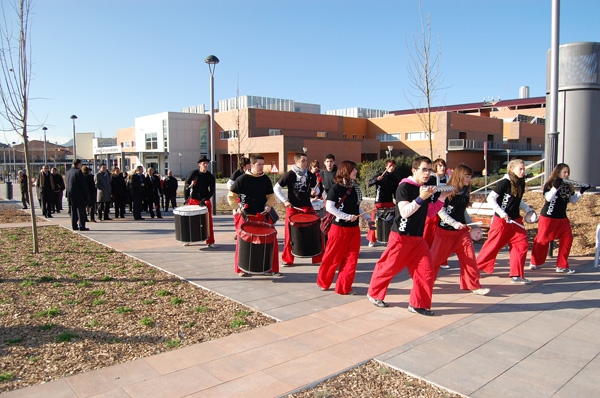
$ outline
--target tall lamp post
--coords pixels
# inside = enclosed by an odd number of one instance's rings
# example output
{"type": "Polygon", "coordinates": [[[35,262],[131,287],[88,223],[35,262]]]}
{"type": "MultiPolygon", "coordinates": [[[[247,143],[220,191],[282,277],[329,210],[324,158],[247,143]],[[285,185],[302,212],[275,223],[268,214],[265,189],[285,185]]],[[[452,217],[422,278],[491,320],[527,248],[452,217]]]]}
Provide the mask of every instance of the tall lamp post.
{"type": "Polygon", "coordinates": [[[44,133],[44,164],[47,164],[47,158],[46,141],[46,135],[48,128],[44,126],[42,129],[44,133]]]}
{"type": "Polygon", "coordinates": [[[391,158],[393,147],[392,145],[388,145],[387,147],[388,151],[388,157],[391,158]]]}
{"type": "Polygon", "coordinates": [[[508,169],[508,164],[510,161],[510,154],[511,150],[509,149],[506,150],[507,154],[507,174],[509,170],[508,169]]]}
{"type": "MultiPolygon", "coordinates": [[[[210,55],[205,59],[205,63],[208,64],[210,75],[210,95],[211,109],[210,113],[211,121],[211,127],[209,137],[210,145],[209,160],[210,158],[211,173],[215,176],[215,159],[214,154],[215,150],[214,133],[214,73],[216,65],[219,63],[219,59],[215,55],[210,55]]],[[[212,211],[213,215],[216,215],[216,192],[213,192],[212,198],[212,211]]],[[[213,191],[217,188],[213,187],[213,191]]]]}
{"type": "Polygon", "coordinates": [[[77,159],[76,152],[76,134],[75,121],[77,118],[77,116],[76,115],[72,115],[70,118],[72,119],[73,125],[73,159],[77,159]]]}

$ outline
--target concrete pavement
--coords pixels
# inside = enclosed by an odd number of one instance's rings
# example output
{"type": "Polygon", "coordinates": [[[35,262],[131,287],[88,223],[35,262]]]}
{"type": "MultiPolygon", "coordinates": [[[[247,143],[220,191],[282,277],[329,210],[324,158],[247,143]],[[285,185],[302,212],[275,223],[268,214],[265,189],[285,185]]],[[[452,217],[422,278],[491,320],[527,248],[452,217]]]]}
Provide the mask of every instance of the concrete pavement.
{"type": "MultiPolygon", "coordinates": [[[[600,391],[594,377],[600,369],[600,340],[596,337],[600,319],[600,273],[593,267],[593,257],[572,258],[572,266],[578,272],[572,275],[555,274],[553,258],[542,270],[525,272],[535,282],[528,286],[511,285],[508,276],[508,251],[501,251],[495,275],[483,275],[482,284],[493,289],[489,296],[477,296],[458,290],[458,266],[455,258],[451,258],[450,269],[440,271],[433,298],[434,318],[409,313],[406,308],[411,281],[405,270],[393,280],[386,299],[391,308],[375,308],[365,297],[373,267],[384,247],[368,248],[364,239],[355,282],[356,296],[340,296],[331,291],[321,292],[315,284],[317,267],[302,258],[295,267],[282,268],[283,277],[254,276],[240,279],[233,272],[234,231],[231,216],[215,216],[215,235],[219,249],[208,249],[204,243],[185,246],[175,241],[172,212],[168,212],[162,220],[133,221],[130,214],[124,219],[89,224],[91,230],[81,234],[248,306],[281,321],[270,326],[118,365],[7,393],[7,397],[35,397],[43,395],[55,397],[203,397],[216,396],[275,397],[306,387],[374,358],[393,367],[464,395],[475,397],[550,397],[595,396],[600,391]]],[[[68,215],[59,213],[49,223],[69,227],[68,215]]],[[[282,242],[283,232],[280,224],[277,234],[282,242]]]]}

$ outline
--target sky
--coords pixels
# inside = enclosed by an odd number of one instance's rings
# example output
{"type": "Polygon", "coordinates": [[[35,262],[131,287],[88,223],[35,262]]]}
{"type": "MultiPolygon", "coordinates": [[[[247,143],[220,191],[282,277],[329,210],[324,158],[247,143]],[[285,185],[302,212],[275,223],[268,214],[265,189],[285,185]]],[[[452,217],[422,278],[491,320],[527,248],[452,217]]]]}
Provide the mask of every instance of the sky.
{"type": "MultiPolygon", "coordinates": [[[[70,115],[77,115],[76,132],[94,132],[97,137],[115,137],[117,129],[135,126],[135,118],[167,111],[178,112],[188,106],[203,104],[210,108],[210,73],[204,61],[209,54],[221,59],[215,70],[215,102],[242,94],[280,98],[321,105],[321,111],[357,107],[391,110],[407,109],[420,102],[408,73],[410,57],[415,55],[414,38],[420,35],[421,23],[418,0],[251,0],[35,0],[31,23],[32,75],[30,97],[30,139],[43,139],[42,126],[47,126],[47,141],[65,143],[72,137],[73,125],[70,115]]],[[[434,106],[476,102],[494,98],[518,99],[520,86],[529,86],[531,97],[546,95],[546,54],[551,44],[551,0],[421,0],[423,15],[430,18],[432,54],[439,54],[440,86],[433,99],[434,106]]],[[[600,42],[600,0],[562,0],[560,14],[560,44],[584,41],[600,42]]],[[[20,141],[16,134],[10,132],[0,136],[0,142],[20,141]]],[[[6,19],[17,22],[16,16],[7,11],[6,19]]]]}

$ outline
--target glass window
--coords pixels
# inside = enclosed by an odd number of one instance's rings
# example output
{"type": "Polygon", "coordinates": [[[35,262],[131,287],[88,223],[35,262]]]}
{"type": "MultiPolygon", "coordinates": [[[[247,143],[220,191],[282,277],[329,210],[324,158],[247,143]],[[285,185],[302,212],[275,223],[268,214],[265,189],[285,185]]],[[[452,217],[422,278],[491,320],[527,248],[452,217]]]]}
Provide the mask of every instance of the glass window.
{"type": "Polygon", "coordinates": [[[145,136],[146,146],[146,150],[153,150],[158,149],[157,137],[157,133],[146,133],[145,136]]]}

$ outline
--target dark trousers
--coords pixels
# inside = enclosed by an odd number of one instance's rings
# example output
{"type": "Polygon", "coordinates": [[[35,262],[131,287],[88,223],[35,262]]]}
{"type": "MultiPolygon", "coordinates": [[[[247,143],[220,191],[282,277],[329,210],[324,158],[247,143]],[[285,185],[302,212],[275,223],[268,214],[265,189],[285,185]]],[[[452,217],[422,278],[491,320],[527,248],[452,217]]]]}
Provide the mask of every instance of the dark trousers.
{"type": "Polygon", "coordinates": [[[29,200],[29,194],[27,190],[23,190],[25,191],[21,191],[21,199],[24,210],[28,208],[29,200]]]}
{"type": "Polygon", "coordinates": [[[86,222],[86,208],[85,204],[80,204],[76,206],[71,204],[70,208],[70,212],[72,227],[75,230],[81,228],[85,228],[86,222]]]}
{"type": "Polygon", "coordinates": [[[52,211],[54,200],[52,193],[42,193],[41,205],[42,209],[43,216],[46,217],[50,216],[52,211]]]}
{"type": "Polygon", "coordinates": [[[142,198],[134,198],[132,202],[133,208],[133,218],[137,220],[142,218],[141,214],[142,210],[142,202],[143,204],[142,198]]]}
{"type": "Polygon", "coordinates": [[[95,220],[96,206],[96,202],[92,202],[88,207],[88,213],[90,220],[95,220]]]}
{"type": "Polygon", "coordinates": [[[162,217],[160,209],[160,199],[157,197],[148,200],[148,210],[151,217],[152,218],[156,217],[155,216],[154,209],[156,209],[156,215],[158,218],[162,218],[162,217]]]}
{"type": "Polygon", "coordinates": [[[176,200],[176,194],[174,194],[165,197],[165,203],[164,210],[165,212],[168,211],[169,205],[170,204],[173,209],[177,207],[176,200]]]}
{"type": "Polygon", "coordinates": [[[110,206],[110,202],[99,202],[98,207],[98,214],[99,220],[106,219],[110,218],[109,217],[110,206]]]}
{"type": "Polygon", "coordinates": [[[62,196],[62,191],[56,191],[58,192],[53,192],[54,201],[53,202],[54,207],[53,209],[54,211],[59,212],[61,209],[62,211],[62,200],[63,194],[62,196]]]}
{"type": "Polygon", "coordinates": [[[125,200],[123,199],[115,198],[114,203],[115,214],[115,218],[119,217],[124,218],[125,210],[125,200]]]}

